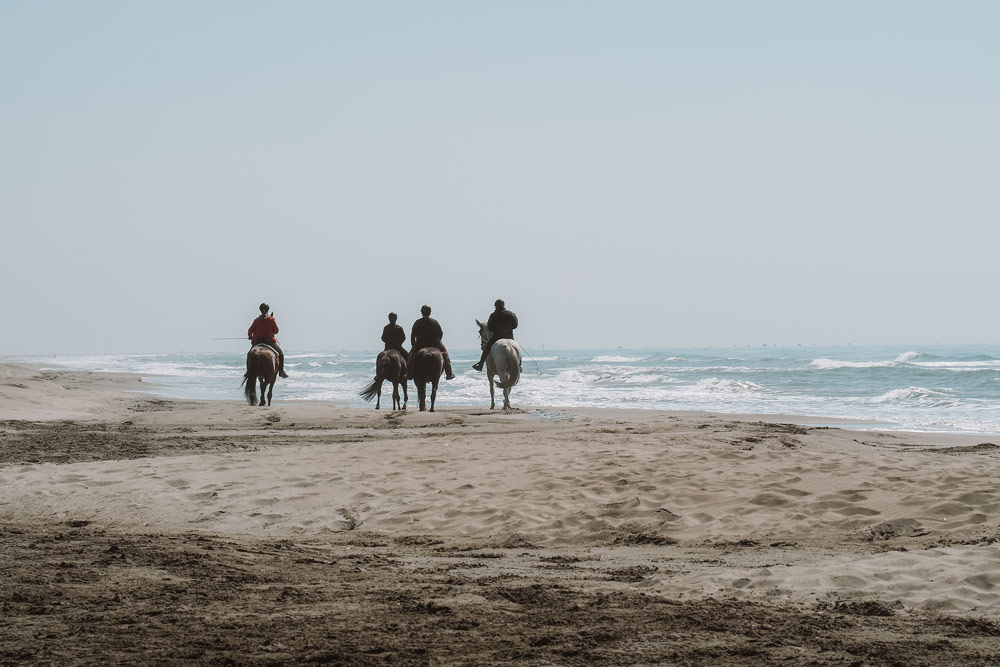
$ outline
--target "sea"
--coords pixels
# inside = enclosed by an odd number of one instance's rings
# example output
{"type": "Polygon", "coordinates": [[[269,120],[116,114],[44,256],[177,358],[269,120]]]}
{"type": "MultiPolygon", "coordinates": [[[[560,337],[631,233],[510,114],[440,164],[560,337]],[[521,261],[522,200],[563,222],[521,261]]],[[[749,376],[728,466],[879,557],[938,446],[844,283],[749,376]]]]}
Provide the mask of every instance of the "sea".
{"type": "MultiPolygon", "coordinates": [[[[847,420],[838,427],[986,434],[1000,434],[1000,345],[846,346],[790,346],[562,350],[525,348],[522,378],[510,396],[514,407],[584,407],[700,411],[735,414],[767,414],[829,417],[847,420]]],[[[137,374],[149,383],[147,392],[170,399],[242,400],[241,381],[245,366],[244,350],[226,352],[24,357],[17,360],[54,368],[137,374]]],[[[291,377],[278,383],[274,393],[275,401],[327,401],[338,406],[369,407],[357,394],[373,377],[377,350],[301,352],[287,349],[286,368],[291,377]]],[[[487,376],[470,368],[479,356],[478,350],[450,350],[458,378],[439,384],[438,407],[489,407],[487,376]]],[[[416,408],[416,392],[410,384],[410,409],[416,408]]],[[[391,385],[386,382],[383,398],[391,400],[391,385]]]]}

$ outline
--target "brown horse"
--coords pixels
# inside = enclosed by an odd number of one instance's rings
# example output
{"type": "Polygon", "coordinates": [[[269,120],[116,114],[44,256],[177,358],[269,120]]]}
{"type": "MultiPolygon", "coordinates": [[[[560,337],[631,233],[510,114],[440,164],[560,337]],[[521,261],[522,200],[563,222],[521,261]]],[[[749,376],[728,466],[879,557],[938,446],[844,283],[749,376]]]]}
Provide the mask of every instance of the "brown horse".
{"type": "Polygon", "coordinates": [[[257,405],[256,389],[259,380],[261,395],[259,406],[270,406],[275,381],[277,376],[278,360],[278,353],[268,345],[262,344],[256,344],[247,352],[247,371],[244,377],[245,390],[245,397],[250,405],[257,405]],[[265,389],[266,391],[266,404],[265,401],[265,389]]]}
{"type": "Polygon", "coordinates": [[[440,377],[443,371],[443,355],[440,349],[432,347],[425,347],[415,351],[411,351],[409,362],[412,370],[411,374],[417,389],[419,402],[419,410],[423,412],[426,408],[425,398],[426,394],[426,383],[430,382],[432,385],[430,407],[430,412],[434,412],[435,400],[440,377]]]}
{"type": "Polygon", "coordinates": [[[383,382],[388,379],[393,385],[393,410],[405,410],[408,399],[407,364],[401,353],[393,348],[379,352],[376,362],[376,374],[374,379],[359,395],[365,400],[370,402],[377,394],[376,410],[380,409],[380,404],[383,382]],[[403,400],[400,404],[399,384],[403,386],[403,400]]]}

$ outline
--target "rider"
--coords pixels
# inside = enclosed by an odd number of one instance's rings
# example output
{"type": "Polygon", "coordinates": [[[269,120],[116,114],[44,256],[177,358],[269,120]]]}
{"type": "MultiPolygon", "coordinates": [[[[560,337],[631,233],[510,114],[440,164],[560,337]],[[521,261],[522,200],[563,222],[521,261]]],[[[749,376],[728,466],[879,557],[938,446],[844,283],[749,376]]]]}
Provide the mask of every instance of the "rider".
{"type": "Polygon", "coordinates": [[[255,319],[248,330],[248,336],[252,345],[265,344],[275,349],[279,356],[278,363],[278,373],[283,379],[288,377],[284,370],[284,354],[274,336],[279,330],[273,314],[269,315],[270,307],[266,302],[259,305],[260,316],[255,319]]]}
{"type": "Polygon", "coordinates": [[[421,307],[422,317],[413,324],[411,335],[411,354],[415,354],[420,349],[426,347],[433,347],[442,351],[443,355],[444,368],[447,380],[452,380],[455,376],[452,370],[449,354],[442,341],[443,333],[441,326],[436,320],[430,317],[431,310],[430,306],[425,305],[421,307]]]}
{"type": "Polygon", "coordinates": [[[397,324],[397,314],[391,311],[388,315],[389,324],[384,327],[381,338],[385,345],[385,350],[393,349],[399,351],[402,355],[404,359],[408,359],[408,352],[403,348],[403,344],[406,340],[406,335],[404,330],[401,326],[397,324]]]}
{"type": "Polygon", "coordinates": [[[511,311],[506,309],[503,299],[496,299],[495,304],[495,310],[488,319],[487,326],[491,333],[491,338],[483,347],[481,359],[473,367],[476,371],[481,371],[491,348],[495,342],[501,339],[514,339],[513,330],[517,328],[518,324],[517,316],[511,311]]]}

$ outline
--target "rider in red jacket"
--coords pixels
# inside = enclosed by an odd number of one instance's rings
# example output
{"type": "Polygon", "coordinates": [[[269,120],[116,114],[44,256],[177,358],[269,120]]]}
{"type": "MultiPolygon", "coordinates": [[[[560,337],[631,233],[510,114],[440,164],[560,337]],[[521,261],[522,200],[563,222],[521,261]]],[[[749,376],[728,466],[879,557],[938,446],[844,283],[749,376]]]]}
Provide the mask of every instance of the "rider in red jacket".
{"type": "Polygon", "coordinates": [[[268,315],[270,308],[267,303],[262,303],[259,307],[261,315],[255,319],[248,330],[248,336],[252,345],[265,344],[274,348],[278,353],[279,357],[278,364],[278,373],[283,379],[288,377],[284,370],[284,354],[277,341],[274,335],[280,331],[273,315],[268,315]]]}

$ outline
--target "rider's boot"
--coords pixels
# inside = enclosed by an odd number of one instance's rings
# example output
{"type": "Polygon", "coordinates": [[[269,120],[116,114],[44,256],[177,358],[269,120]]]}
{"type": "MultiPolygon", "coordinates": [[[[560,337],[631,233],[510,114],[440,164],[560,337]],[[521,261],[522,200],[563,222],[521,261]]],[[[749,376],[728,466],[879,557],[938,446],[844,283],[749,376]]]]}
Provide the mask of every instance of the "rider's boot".
{"type": "Polygon", "coordinates": [[[482,361],[475,363],[472,367],[477,371],[482,371],[483,369],[483,362],[482,361]]]}
{"type": "Polygon", "coordinates": [[[284,371],[284,360],[282,357],[279,362],[278,374],[282,378],[289,378],[288,374],[284,371]]]}
{"type": "Polygon", "coordinates": [[[450,362],[445,365],[446,380],[450,380],[456,377],[452,370],[450,362]]]}

